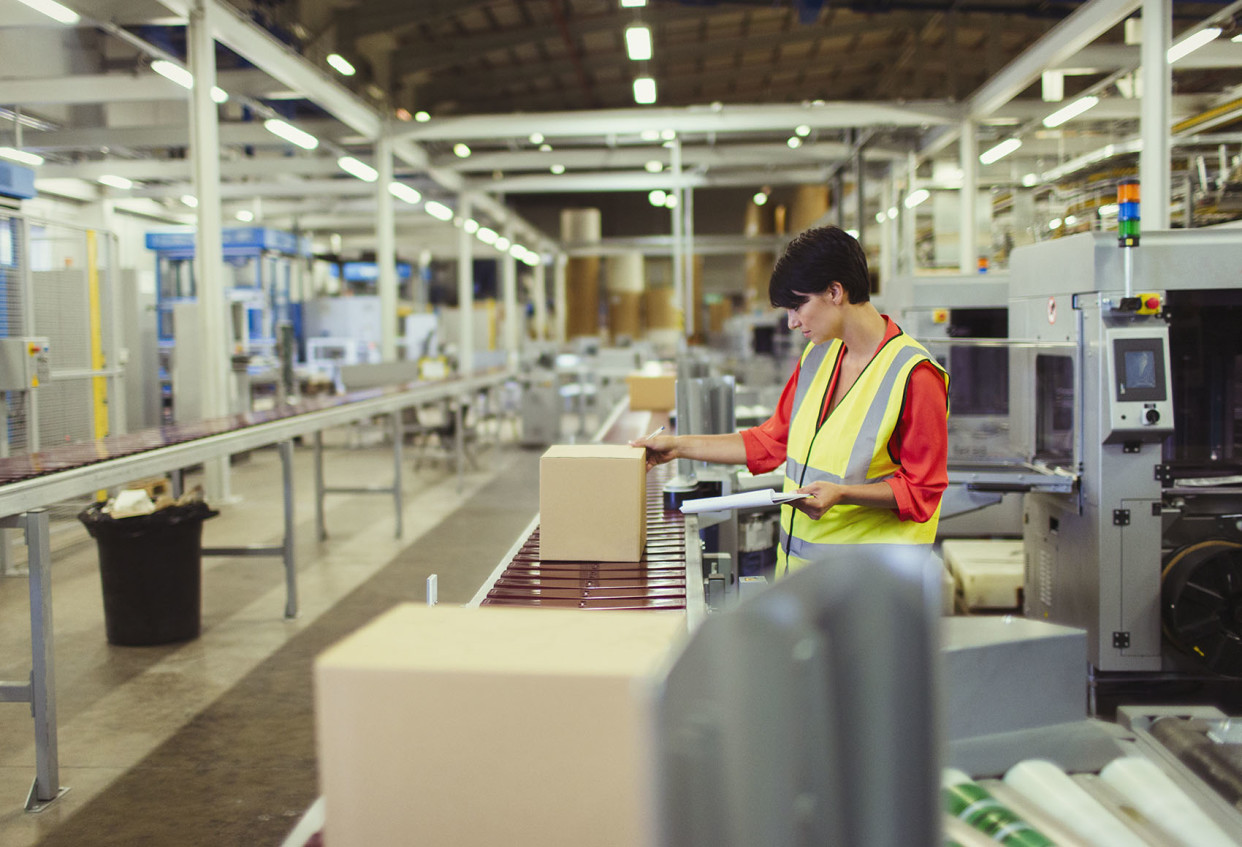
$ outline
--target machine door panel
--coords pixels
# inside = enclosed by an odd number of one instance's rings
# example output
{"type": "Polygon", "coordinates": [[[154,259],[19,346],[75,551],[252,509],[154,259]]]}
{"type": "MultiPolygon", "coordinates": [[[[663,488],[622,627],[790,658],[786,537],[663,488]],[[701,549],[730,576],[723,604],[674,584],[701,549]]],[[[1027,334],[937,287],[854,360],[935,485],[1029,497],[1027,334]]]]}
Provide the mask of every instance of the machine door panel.
{"type": "Polygon", "coordinates": [[[1114,519],[1120,534],[1120,622],[1113,636],[1113,642],[1119,649],[1118,655],[1127,658],[1155,657],[1158,661],[1161,651],[1160,608],[1161,587],[1160,572],[1161,519],[1158,510],[1160,503],[1145,499],[1121,500],[1121,509],[1114,519]]]}

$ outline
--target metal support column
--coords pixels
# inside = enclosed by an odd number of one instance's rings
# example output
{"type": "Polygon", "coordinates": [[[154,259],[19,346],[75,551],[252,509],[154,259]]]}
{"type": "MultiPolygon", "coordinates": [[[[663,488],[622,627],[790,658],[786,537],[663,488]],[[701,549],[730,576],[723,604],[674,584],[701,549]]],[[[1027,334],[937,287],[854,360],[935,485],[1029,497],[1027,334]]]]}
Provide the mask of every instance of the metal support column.
{"type": "Polygon", "coordinates": [[[321,429],[314,433],[313,440],[313,457],[315,500],[316,537],[320,542],[327,540],[326,524],[324,514],[324,497],[325,493],[323,461],[323,434],[321,429]]]}
{"type": "Polygon", "coordinates": [[[865,161],[863,153],[864,142],[860,140],[856,145],[854,150],[855,220],[858,241],[862,243],[867,227],[867,223],[865,215],[866,208],[865,185],[865,161]]]}
{"type": "Polygon", "coordinates": [[[673,193],[676,203],[671,215],[673,246],[673,285],[674,295],[679,301],[682,314],[683,328],[682,339],[689,338],[693,331],[693,317],[694,305],[691,301],[692,297],[687,295],[688,284],[686,279],[684,258],[683,223],[681,205],[681,148],[679,138],[667,143],[671,154],[670,173],[674,183],[673,193]]]}
{"type": "Polygon", "coordinates": [[[567,270],[568,256],[563,252],[558,252],[555,256],[554,275],[555,341],[562,344],[566,341],[567,333],[567,270]]]}
{"type": "Polygon", "coordinates": [[[973,274],[977,272],[977,263],[978,257],[976,212],[978,189],[978,147],[975,121],[968,119],[962,121],[959,143],[960,163],[962,174],[962,185],[960,199],[959,268],[961,274],[973,274]]]}
{"type": "Polygon", "coordinates": [[[394,198],[388,189],[393,180],[393,169],[392,138],[386,126],[376,141],[375,150],[378,178],[376,184],[377,217],[376,222],[376,258],[378,269],[377,293],[380,299],[381,339],[381,361],[395,361],[397,357],[397,277],[396,270],[394,198]]]}
{"type": "Polygon", "coordinates": [[[533,268],[533,287],[532,294],[534,301],[534,324],[535,336],[538,341],[544,341],[548,339],[547,324],[547,306],[546,273],[545,264],[540,256],[540,263],[533,268]]]}
{"type": "Polygon", "coordinates": [[[297,577],[295,551],[295,519],[293,477],[293,441],[289,439],[279,443],[278,447],[281,459],[284,515],[284,535],[282,547],[282,559],[285,570],[287,594],[285,612],[286,619],[295,619],[298,612],[297,577]]]}
{"type": "Polygon", "coordinates": [[[1172,8],[1171,0],[1143,0],[1141,20],[1141,75],[1142,91],[1140,121],[1140,133],[1143,145],[1140,154],[1140,186],[1142,205],[1142,227],[1144,231],[1169,229],[1171,193],[1170,156],[1170,109],[1172,74],[1166,54],[1170,45],[1172,8]]]}
{"type": "Polygon", "coordinates": [[[392,491],[395,513],[395,526],[394,537],[400,539],[403,534],[403,444],[404,432],[402,420],[402,411],[398,410],[391,414],[393,450],[393,482],[392,491]]]}
{"type": "Polygon", "coordinates": [[[34,722],[36,773],[25,807],[28,812],[40,812],[67,790],[59,786],[58,741],[57,735],[51,585],[51,561],[48,511],[41,508],[0,520],[0,527],[23,529],[28,552],[28,569],[32,665],[29,683],[0,683],[0,702],[29,702],[34,722]]]}
{"type": "Polygon", "coordinates": [[[682,189],[678,203],[683,219],[683,229],[685,274],[687,297],[692,307],[688,310],[687,337],[694,336],[699,329],[697,309],[695,279],[694,218],[694,189],[688,186],[682,189]]]}
{"type": "MultiPolygon", "coordinates": [[[[474,347],[473,329],[474,295],[473,264],[473,246],[474,236],[463,227],[459,230],[458,241],[458,304],[460,323],[458,359],[458,373],[462,376],[468,376],[474,373],[473,353],[474,347]]],[[[462,194],[460,198],[458,214],[464,221],[472,216],[472,204],[468,195],[462,194]]]]}
{"type": "MultiPolygon", "coordinates": [[[[516,371],[519,358],[519,330],[521,315],[518,307],[517,288],[517,259],[506,251],[500,258],[504,315],[503,337],[508,367],[516,371]]],[[[516,236],[512,225],[505,227],[505,235],[512,243],[516,236]]]]}

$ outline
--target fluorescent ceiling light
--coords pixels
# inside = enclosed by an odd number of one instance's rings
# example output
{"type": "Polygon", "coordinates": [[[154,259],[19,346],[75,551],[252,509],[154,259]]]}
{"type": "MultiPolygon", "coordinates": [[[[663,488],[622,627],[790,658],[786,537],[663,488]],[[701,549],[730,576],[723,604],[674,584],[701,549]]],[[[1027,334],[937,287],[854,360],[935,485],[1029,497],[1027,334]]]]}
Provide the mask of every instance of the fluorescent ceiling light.
{"type": "Polygon", "coordinates": [[[657,99],[656,82],[652,77],[646,76],[635,78],[633,84],[633,96],[636,103],[640,105],[647,105],[654,104],[657,99]]]}
{"type": "Polygon", "coordinates": [[[1050,229],[1056,229],[1060,228],[1062,224],[1062,220],[1059,218],[1054,218],[1050,220],[1048,225],[1050,229]]]}
{"type": "Polygon", "coordinates": [[[414,118],[416,122],[428,122],[431,118],[430,114],[426,111],[418,111],[414,114],[414,118]]]}
{"type": "Polygon", "coordinates": [[[499,236],[493,229],[486,227],[480,227],[475,236],[482,242],[486,244],[494,244],[497,240],[499,236]]]}
{"type": "Polygon", "coordinates": [[[151,62],[151,69],[160,75],[186,89],[193,89],[194,79],[190,71],[181,66],[166,60],[159,59],[151,62]]]}
{"type": "Polygon", "coordinates": [[[1073,226],[1077,224],[1078,220],[1076,216],[1072,215],[1067,215],[1064,220],[1065,226],[1073,226]]]}
{"type": "Polygon", "coordinates": [[[1221,34],[1221,28],[1212,26],[1198,31],[1170,47],[1167,52],[1167,62],[1172,64],[1214,40],[1221,34]]]}
{"type": "Polygon", "coordinates": [[[511,246],[512,242],[507,238],[502,236],[496,239],[493,246],[499,251],[503,252],[507,252],[511,246]]]}
{"type": "Polygon", "coordinates": [[[565,173],[565,165],[557,163],[550,166],[550,172],[555,175],[559,175],[565,173]]]}
{"type": "Polygon", "coordinates": [[[642,130],[640,134],[641,139],[645,141],[652,142],[656,141],[660,139],[660,135],[659,131],[652,129],[642,130]]]}
{"type": "Polygon", "coordinates": [[[1045,117],[1042,122],[1046,128],[1055,128],[1084,113],[1098,104],[1100,97],[1093,95],[1089,95],[1079,98],[1045,117]]]}
{"type": "Polygon", "coordinates": [[[366,182],[375,182],[378,178],[378,171],[374,168],[358,159],[351,156],[344,156],[337,159],[338,167],[355,177],[366,182]]]}
{"type": "Polygon", "coordinates": [[[244,209],[240,209],[235,212],[235,218],[241,222],[252,222],[255,216],[252,210],[244,209]]]}
{"type": "Polygon", "coordinates": [[[180,201],[185,205],[192,208],[197,208],[199,204],[197,197],[189,194],[185,194],[180,197],[180,201]]]}
{"type": "Polygon", "coordinates": [[[664,205],[667,197],[667,192],[661,189],[656,189],[649,192],[648,196],[649,202],[651,205],[659,207],[664,205]]]}
{"type": "Polygon", "coordinates": [[[752,198],[755,205],[762,206],[768,201],[768,194],[761,191],[755,193],[752,198]]]}
{"type": "Polygon", "coordinates": [[[264,127],[273,134],[303,149],[310,150],[317,148],[319,142],[316,137],[280,119],[272,118],[264,121],[264,127]]]}
{"type": "Polygon", "coordinates": [[[465,231],[470,234],[476,234],[480,227],[480,225],[475,219],[467,219],[463,222],[462,226],[465,231]]]}
{"type": "Polygon", "coordinates": [[[515,243],[510,246],[508,251],[511,256],[516,259],[523,259],[527,253],[527,248],[519,243],[515,243]]]}
{"type": "Polygon", "coordinates": [[[1234,43],[1242,43],[1242,34],[1233,36],[1230,40],[1234,43]]]}
{"type": "Polygon", "coordinates": [[[553,148],[550,144],[546,143],[541,143],[538,148],[540,152],[551,152],[553,148]]]}
{"type": "Polygon", "coordinates": [[[464,143],[458,143],[454,145],[453,150],[454,154],[460,158],[468,158],[472,152],[468,145],[464,143]]]}
{"type": "Polygon", "coordinates": [[[220,104],[226,103],[229,99],[229,94],[221,88],[217,86],[212,86],[210,94],[211,98],[215,103],[220,104]]]}
{"type": "Polygon", "coordinates": [[[132,180],[120,176],[112,175],[102,175],[97,178],[98,182],[104,185],[124,190],[131,189],[134,184],[132,180]]]}
{"type": "Polygon", "coordinates": [[[25,5],[43,14],[64,25],[76,25],[80,20],[79,14],[54,0],[18,0],[25,5]]]}
{"type": "Polygon", "coordinates": [[[886,215],[889,220],[895,220],[898,215],[898,208],[895,206],[888,208],[886,215]]]}
{"type": "Polygon", "coordinates": [[[908,209],[914,209],[929,198],[930,192],[926,189],[917,189],[909,194],[904,201],[904,206],[908,209]]]}
{"type": "Polygon", "coordinates": [[[43,157],[11,147],[0,147],[0,158],[6,159],[23,164],[35,167],[41,166],[44,162],[43,157]]]}
{"type": "Polygon", "coordinates": [[[421,194],[415,189],[403,183],[397,182],[390,182],[388,189],[390,194],[399,199],[409,204],[414,205],[421,201],[421,194]]]}
{"type": "Polygon", "coordinates": [[[646,0],[620,0],[620,8],[639,8],[647,6],[646,0]]]}
{"type": "Polygon", "coordinates": [[[1119,205],[1114,203],[1115,204],[1106,204],[1102,205],[1098,208],[1098,212],[1102,217],[1115,216],[1119,213],[1119,205]]]}
{"type": "Polygon", "coordinates": [[[646,61],[652,58],[653,50],[650,29],[644,25],[626,27],[625,34],[626,47],[629,58],[633,61],[646,61]]]}
{"type": "Polygon", "coordinates": [[[1024,187],[1032,187],[1036,185],[1038,181],[1038,176],[1034,173],[1029,173],[1022,176],[1021,182],[1024,187]]]}
{"type": "Polygon", "coordinates": [[[356,69],[349,61],[339,54],[333,53],[326,57],[326,63],[343,76],[352,76],[356,73],[356,69]]]}
{"type": "Polygon", "coordinates": [[[669,209],[674,209],[677,205],[677,197],[675,193],[669,192],[666,196],[664,203],[664,206],[669,209]]]}
{"type": "Polygon", "coordinates": [[[882,211],[876,213],[875,219],[878,224],[883,224],[887,219],[886,214],[882,211]]]}
{"type": "Polygon", "coordinates": [[[531,267],[537,267],[541,262],[541,256],[536,252],[528,250],[524,256],[521,259],[523,263],[531,267]]]}
{"type": "Polygon", "coordinates": [[[1023,146],[1021,140],[1015,137],[1012,137],[1003,141],[978,156],[980,162],[985,165],[989,165],[998,161],[1023,146]]]}
{"type": "Polygon", "coordinates": [[[447,222],[453,218],[453,213],[451,209],[438,201],[432,200],[428,200],[424,207],[427,213],[440,220],[447,222]]]}
{"type": "Polygon", "coordinates": [[[651,160],[645,163],[644,167],[647,172],[653,174],[662,172],[663,168],[662,162],[655,160],[651,160]]]}
{"type": "Polygon", "coordinates": [[[542,133],[537,132],[530,134],[529,139],[530,143],[535,145],[539,145],[543,144],[545,137],[542,133]]]}
{"type": "Polygon", "coordinates": [[[852,237],[857,240],[859,236],[859,231],[855,229],[845,229],[846,234],[852,237]]]}
{"type": "Polygon", "coordinates": [[[676,137],[676,131],[672,129],[665,129],[660,132],[660,138],[666,141],[673,141],[676,137]]]}
{"type": "Polygon", "coordinates": [[[792,149],[796,149],[803,145],[802,139],[797,136],[791,136],[787,141],[788,147],[792,149]]]}
{"type": "Polygon", "coordinates": [[[805,137],[809,136],[811,129],[808,125],[803,124],[795,128],[794,133],[799,137],[805,137]]]}

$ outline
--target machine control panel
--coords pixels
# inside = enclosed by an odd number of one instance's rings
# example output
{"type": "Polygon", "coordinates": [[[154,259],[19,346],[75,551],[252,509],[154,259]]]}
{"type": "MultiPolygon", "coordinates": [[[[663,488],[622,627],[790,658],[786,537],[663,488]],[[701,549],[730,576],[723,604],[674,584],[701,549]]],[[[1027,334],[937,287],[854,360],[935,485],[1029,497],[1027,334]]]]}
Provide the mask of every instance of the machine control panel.
{"type": "Polygon", "coordinates": [[[25,391],[47,384],[50,378],[49,346],[48,339],[44,337],[20,337],[16,338],[0,338],[0,391],[25,391]]]}
{"type": "Polygon", "coordinates": [[[1173,430],[1173,416],[1167,327],[1162,323],[1153,322],[1149,324],[1106,329],[1104,337],[1106,378],[1105,401],[1107,405],[1109,424],[1104,443],[1160,441],[1173,430]]]}

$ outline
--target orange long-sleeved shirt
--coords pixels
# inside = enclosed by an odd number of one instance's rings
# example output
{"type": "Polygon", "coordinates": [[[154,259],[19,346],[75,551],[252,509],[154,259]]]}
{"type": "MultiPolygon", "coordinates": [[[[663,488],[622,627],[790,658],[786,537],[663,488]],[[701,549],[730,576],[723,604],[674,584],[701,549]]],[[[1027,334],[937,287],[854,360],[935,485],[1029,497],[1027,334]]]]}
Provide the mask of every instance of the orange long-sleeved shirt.
{"type": "MultiPolygon", "coordinates": [[[[900,519],[924,522],[934,514],[947,483],[947,390],[942,375],[929,363],[921,363],[910,374],[899,424],[888,442],[890,454],[900,467],[886,482],[892,489],[898,505],[897,512],[900,519]]],[[[795,391],[801,367],[795,369],[783,391],[775,412],[764,424],[742,431],[748,469],[753,473],[768,472],[778,467],[786,460],[788,435],[795,391]]],[[[820,418],[820,426],[824,425],[839,374],[839,367],[832,375],[820,418]]],[[[880,346],[902,330],[886,315],[886,333],[880,346]]]]}

